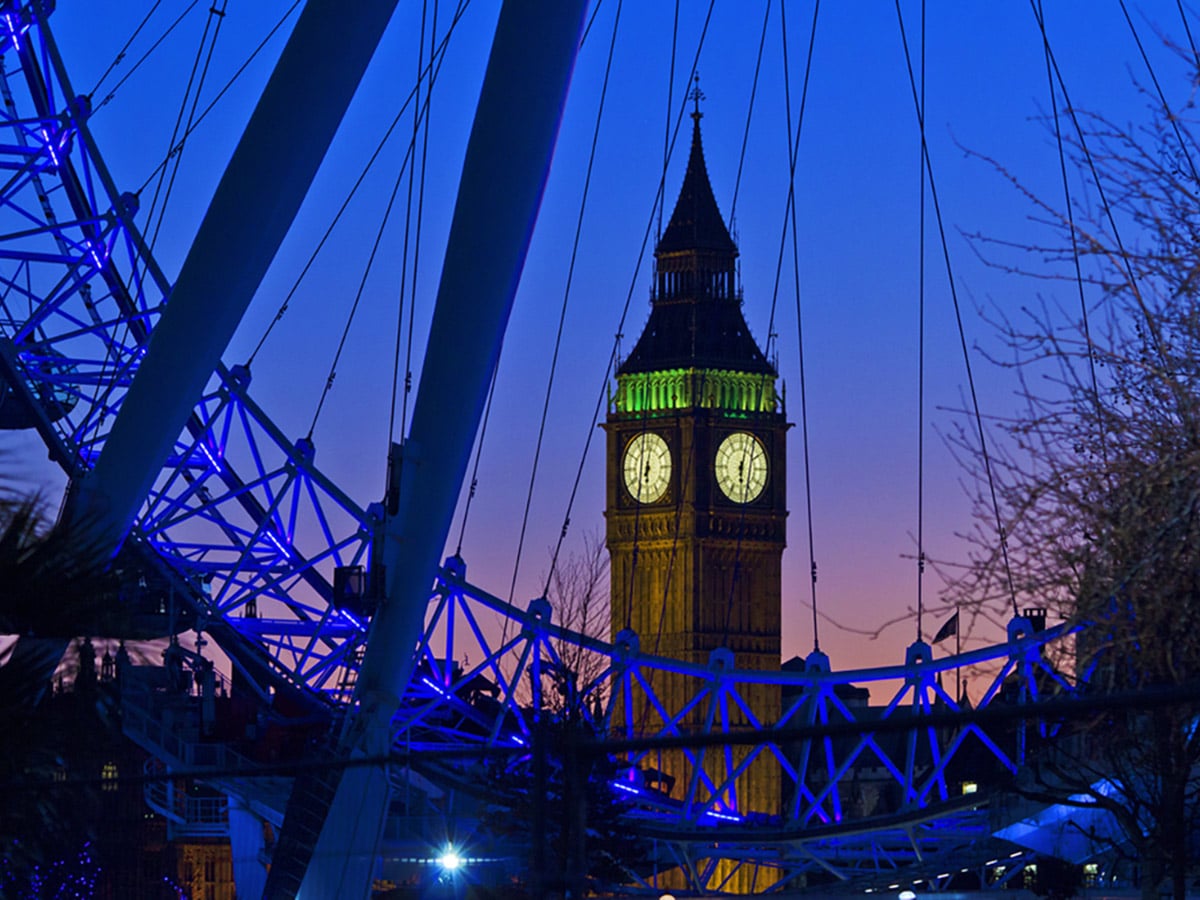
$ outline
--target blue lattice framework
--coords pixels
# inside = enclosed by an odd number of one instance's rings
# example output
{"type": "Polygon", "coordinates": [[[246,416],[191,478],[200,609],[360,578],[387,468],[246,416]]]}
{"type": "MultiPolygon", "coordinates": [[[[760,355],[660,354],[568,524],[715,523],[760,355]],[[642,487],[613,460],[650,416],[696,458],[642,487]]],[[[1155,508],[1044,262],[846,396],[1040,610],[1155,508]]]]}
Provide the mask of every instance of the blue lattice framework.
{"type": "MultiPolygon", "coordinates": [[[[117,190],[85,126],[90,104],[73,94],[48,29],[38,26],[37,4],[0,6],[0,29],[5,63],[0,168],[7,176],[0,187],[0,364],[11,387],[3,400],[6,414],[38,428],[53,457],[73,481],[83,477],[96,461],[170,289],[134,224],[138,199],[117,190]]],[[[193,588],[203,615],[228,620],[266,650],[282,674],[307,687],[336,695],[344,680],[345,666],[365,637],[364,623],[331,605],[334,568],[365,564],[375,520],[371,513],[351,500],[315,467],[312,443],[287,439],[248,395],[249,372],[243,367],[217,369],[139,515],[134,536],[151,544],[193,588]]]]}
{"type": "MultiPolygon", "coordinates": [[[[1015,774],[1024,760],[1026,725],[996,733],[971,724],[956,728],[920,724],[922,714],[959,711],[959,701],[942,686],[962,669],[973,672],[972,692],[983,692],[974,708],[1036,702],[1046,690],[1059,697],[1073,689],[1047,660],[1046,648],[1063,637],[1063,626],[1038,631],[1031,618],[1014,619],[1004,644],[934,660],[927,644],[914,643],[903,666],[834,672],[818,653],[805,672],[756,673],[727,666],[730,657],[718,651],[707,668],[640,653],[635,635],[629,634],[615,647],[554,624],[546,600],[534,600],[524,612],[467,583],[461,562],[452,558],[445,567],[419,650],[418,674],[397,723],[401,745],[438,760],[442,778],[468,787],[478,773],[477,758],[447,752],[483,745],[509,756],[532,744],[535,712],[562,706],[562,672],[578,673],[570,693],[598,730],[616,740],[644,738],[632,709],[649,702],[666,723],[658,737],[685,737],[679,725],[692,710],[703,710],[709,736],[727,733],[732,711],[739,708],[757,728],[838,725],[850,736],[805,738],[784,746],[763,740],[745,757],[720,746],[684,750],[690,771],[670,793],[655,784],[653,747],[626,754],[627,772],[613,786],[630,804],[636,827],[659,846],[663,864],[688,872],[693,888],[721,889],[713,880],[719,858],[771,869],[788,884],[799,874],[817,872],[887,890],[886,880],[917,863],[929,882],[947,882],[966,867],[997,863],[986,794],[963,794],[963,783],[1015,774]],[[736,806],[736,778],[759,757],[770,757],[782,769],[789,798],[781,816],[768,816],[736,806]],[[783,717],[776,723],[757,722],[742,692],[745,686],[776,683],[784,693],[783,717]],[[665,671],[684,676],[690,686],[683,709],[666,710],[653,689],[665,671]],[[839,688],[868,685],[888,698],[882,705],[850,705],[839,688]],[[894,798],[889,809],[864,810],[861,797],[867,772],[875,789],[894,798]],[[511,638],[496,640],[491,625],[499,618],[510,622],[511,638]]],[[[1007,846],[1009,876],[1023,854],[1007,846]]],[[[1029,724],[1030,734],[1048,735],[1046,723],[1029,724]]]]}
{"type": "MultiPolygon", "coordinates": [[[[814,870],[876,883],[915,861],[937,868],[949,848],[973,845],[988,855],[986,808],[980,799],[961,796],[952,770],[957,761],[985,757],[988,765],[1013,773],[1022,762],[1021,734],[1007,744],[971,725],[951,732],[918,725],[921,713],[958,706],[940,682],[958,668],[991,665],[995,673],[979,705],[1034,696],[1036,684],[1061,680],[1044,661],[1043,647],[1060,634],[1015,621],[1006,644],[936,661],[925,645],[913,645],[906,666],[831,673],[822,658],[801,674],[739,671],[720,653],[707,668],[642,655],[634,635],[623,635],[615,647],[555,625],[544,599],[521,611],[465,582],[462,564],[451,560],[433,597],[415,676],[396,724],[400,745],[421,751],[488,747],[519,753],[530,739],[532,711],[555,705],[553,686],[570,669],[580,704],[613,737],[637,737],[636,704],[650,703],[672,737],[691,711],[703,709],[710,733],[723,733],[736,707],[759,727],[859,722],[863,730],[851,738],[806,739],[784,747],[766,741],[742,757],[720,746],[685,751],[692,772],[672,794],[660,789],[648,751],[631,752],[614,790],[631,800],[630,818],[658,848],[663,866],[680,866],[695,886],[713,888],[718,858],[773,869],[771,882],[814,870]],[[790,787],[781,816],[764,816],[737,803],[737,778],[751,760],[772,756],[790,787]],[[777,723],[756,723],[741,688],[767,680],[784,692],[783,718],[777,723]],[[656,672],[682,674],[694,688],[683,709],[666,709],[655,694],[656,672]],[[898,800],[890,813],[864,812],[859,793],[866,770],[898,800]],[[875,685],[890,692],[889,703],[868,713],[845,702],[840,686],[875,685]],[[918,723],[898,745],[881,735],[878,724],[906,717],[918,723]]],[[[72,482],[85,477],[101,448],[169,293],[169,284],[136,229],[137,199],[115,187],[87,129],[89,102],[74,95],[45,22],[48,2],[25,4],[0,2],[0,100],[0,365],[6,384],[0,415],[5,427],[35,427],[72,482]]],[[[355,503],[318,470],[312,443],[289,440],[250,398],[247,369],[219,367],[139,514],[133,537],[151,546],[189,592],[202,620],[224,635],[235,664],[260,663],[333,705],[345,700],[366,635],[366,623],[332,603],[335,569],[367,565],[379,514],[355,503]]],[[[477,779],[478,763],[443,753],[436,772],[453,783],[477,779]]]]}

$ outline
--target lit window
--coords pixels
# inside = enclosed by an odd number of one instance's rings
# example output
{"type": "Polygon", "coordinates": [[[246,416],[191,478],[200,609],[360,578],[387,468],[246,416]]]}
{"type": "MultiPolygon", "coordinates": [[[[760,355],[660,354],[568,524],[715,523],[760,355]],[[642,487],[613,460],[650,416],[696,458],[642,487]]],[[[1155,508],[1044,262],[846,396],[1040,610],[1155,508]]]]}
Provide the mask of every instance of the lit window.
{"type": "Polygon", "coordinates": [[[1037,874],[1038,872],[1036,864],[1031,864],[1026,866],[1022,874],[1024,887],[1031,890],[1037,888],[1037,874]]]}
{"type": "Polygon", "coordinates": [[[102,791],[117,791],[118,767],[114,761],[109,761],[103,764],[101,772],[102,791]]]}
{"type": "Polygon", "coordinates": [[[967,795],[976,793],[978,789],[977,783],[973,782],[962,782],[962,794],[967,795]]]}

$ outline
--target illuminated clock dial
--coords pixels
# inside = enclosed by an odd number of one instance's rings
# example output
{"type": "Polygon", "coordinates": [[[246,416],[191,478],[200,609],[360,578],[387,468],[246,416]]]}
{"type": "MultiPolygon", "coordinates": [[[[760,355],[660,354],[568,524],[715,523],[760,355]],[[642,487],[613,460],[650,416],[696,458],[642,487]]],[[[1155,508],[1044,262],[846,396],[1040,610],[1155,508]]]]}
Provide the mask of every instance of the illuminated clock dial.
{"type": "Polygon", "coordinates": [[[737,503],[749,503],[761,495],[767,482],[768,468],[766,449],[760,440],[753,435],[745,432],[735,432],[724,438],[718,448],[715,461],[715,473],[718,485],[726,497],[737,503]]]}
{"type": "Polygon", "coordinates": [[[626,487],[632,497],[640,503],[653,503],[660,499],[667,490],[672,467],[671,455],[666,441],[658,434],[647,432],[638,435],[631,440],[626,447],[623,459],[623,474],[626,487]]]}

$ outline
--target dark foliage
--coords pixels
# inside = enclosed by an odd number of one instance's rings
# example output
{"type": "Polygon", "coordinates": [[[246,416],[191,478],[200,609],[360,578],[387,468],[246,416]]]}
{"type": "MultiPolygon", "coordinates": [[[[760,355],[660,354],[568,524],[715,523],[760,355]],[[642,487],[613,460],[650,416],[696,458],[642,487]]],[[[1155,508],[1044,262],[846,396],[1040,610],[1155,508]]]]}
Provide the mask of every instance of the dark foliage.
{"type": "Polygon", "coordinates": [[[578,896],[581,889],[599,891],[630,882],[646,861],[645,842],[634,834],[625,817],[631,809],[612,786],[620,773],[617,763],[602,751],[596,731],[586,716],[569,711],[543,715],[531,736],[531,753],[493,763],[489,771],[490,791],[494,799],[484,816],[484,828],[493,838],[505,844],[522,848],[531,862],[526,884],[559,893],[569,890],[578,896]]]}
{"type": "MultiPolygon", "coordinates": [[[[1044,245],[1023,248],[1038,258],[1071,262],[1061,275],[1072,302],[1022,298],[1019,309],[997,307],[992,318],[1003,350],[993,360],[1018,379],[1017,409],[993,420],[992,453],[986,464],[971,424],[950,438],[974,478],[977,515],[972,564],[951,588],[972,619],[1002,619],[1014,605],[1048,607],[1054,617],[1084,628],[1059,667],[1091,693],[1170,688],[1200,680],[1200,279],[1195,247],[1200,230],[1200,186],[1190,160],[1200,158],[1187,110],[1155,110],[1148,125],[1134,130],[1081,114],[1086,133],[1074,143],[1079,171],[1098,175],[1107,203],[1097,210],[1080,205],[1073,220],[1036,198],[1037,218],[1048,218],[1057,236],[1044,245]],[[1075,283],[1074,259],[1080,260],[1081,285],[1075,283]]],[[[1141,868],[1143,896],[1155,897],[1167,877],[1182,900],[1191,870],[1189,836],[1200,828],[1200,706],[1183,701],[1153,710],[1116,710],[1040,746],[1016,785],[1028,798],[1106,814],[1117,829],[1098,826],[1096,817],[1081,817],[1080,833],[1111,854],[1132,856],[1141,868]]]]}

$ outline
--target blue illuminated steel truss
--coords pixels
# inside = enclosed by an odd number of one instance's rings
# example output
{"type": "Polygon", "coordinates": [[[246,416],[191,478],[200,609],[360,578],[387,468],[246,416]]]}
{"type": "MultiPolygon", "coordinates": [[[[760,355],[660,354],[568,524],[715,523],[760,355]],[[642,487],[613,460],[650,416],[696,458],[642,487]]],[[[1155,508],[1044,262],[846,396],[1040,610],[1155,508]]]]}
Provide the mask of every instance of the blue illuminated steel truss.
{"type": "MultiPolygon", "coordinates": [[[[959,700],[942,686],[963,669],[977,673],[972,690],[984,692],[975,707],[1038,702],[1039,692],[1070,693],[1071,687],[1047,661],[1047,646],[1063,638],[1062,626],[1038,631],[1027,618],[1014,619],[1004,644],[934,660],[927,644],[914,644],[905,666],[831,672],[818,653],[808,671],[771,673],[733,669],[719,651],[707,667],[640,653],[633,634],[615,647],[553,623],[549,603],[539,598],[522,611],[468,583],[460,560],[450,559],[444,568],[418,652],[417,674],[397,721],[397,745],[433,761],[422,768],[466,789],[479,777],[478,755],[453,753],[472,747],[490,747],[508,757],[532,746],[535,718],[563,702],[556,688],[565,669],[577,674],[575,703],[593,719],[596,730],[617,741],[651,737],[683,738],[691,733],[680,725],[690,710],[705,710],[706,736],[739,733],[729,725],[737,708],[757,727],[841,726],[847,737],[815,736],[781,744],[760,738],[746,757],[714,744],[684,750],[690,771],[677,780],[685,789],[669,793],[653,784],[653,747],[621,754],[630,774],[613,784],[630,806],[631,825],[657,846],[665,867],[680,866],[696,888],[720,889],[712,880],[718,859],[768,869],[786,885],[801,875],[820,873],[848,885],[872,887],[906,869],[946,882],[965,866],[981,866],[998,852],[990,838],[996,823],[985,794],[962,793],[964,781],[1015,774],[1024,760],[1026,728],[1045,737],[1046,723],[1015,726],[1001,737],[976,725],[921,724],[921,716],[959,711],[959,700]],[[771,758],[783,771],[786,802],[782,814],[768,816],[730,803],[738,777],[759,757],[771,758]],[[780,721],[755,723],[745,689],[765,683],[778,684],[785,698],[780,721]],[[892,809],[867,815],[860,811],[863,772],[871,772],[875,788],[897,798],[892,809]],[[689,685],[681,708],[668,711],[654,690],[664,673],[683,677],[689,685]],[[883,704],[854,706],[840,697],[839,687],[870,686],[887,698],[883,704]],[[666,723],[651,735],[627,712],[640,702],[653,705],[666,723]]],[[[1008,845],[1009,872],[1022,855],[1008,845]]]]}
{"type": "MultiPolygon", "coordinates": [[[[906,666],[834,673],[819,658],[803,673],[740,672],[720,653],[705,667],[641,654],[633,634],[611,645],[558,626],[545,599],[520,610],[468,584],[460,561],[451,560],[432,599],[414,678],[395,724],[398,746],[437,760],[425,768],[454,785],[478,782],[480,758],[432,752],[468,748],[519,753],[532,738],[532,717],[553,703],[554,676],[570,668],[579,700],[601,732],[615,738],[646,738],[629,713],[638,702],[652,704],[664,737],[681,737],[685,715],[702,710],[709,734],[726,732],[737,711],[761,728],[858,722],[862,729],[852,739],[810,738],[785,747],[765,741],[740,757],[721,747],[684,749],[691,773],[674,796],[653,784],[650,750],[624,753],[627,776],[613,786],[630,800],[629,821],[655,846],[662,867],[679,867],[695,886],[718,890],[716,860],[768,869],[781,887],[811,873],[883,891],[896,871],[944,869],[949,852],[964,867],[990,853],[986,798],[965,796],[950,774],[955,762],[974,752],[1009,773],[1022,764],[1023,739],[1003,744],[974,725],[951,730],[919,726],[922,713],[957,709],[959,700],[941,686],[958,668],[983,667],[992,674],[980,705],[1031,697],[1046,678],[1062,681],[1044,661],[1043,649],[1060,631],[1035,632],[1017,619],[1006,644],[936,661],[925,644],[913,645],[906,666]],[[783,773],[786,801],[781,815],[761,815],[734,802],[738,776],[758,757],[772,758],[783,773]],[[893,813],[856,815],[861,774],[868,769],[900,799],[893,813]],[[742,689],[766,682],[777,684],[785,698],[779,722],[757,722],[742,689]],[[843,685],[874,685],[891,698],[867,717],[838,694],[843,685]],[[689,700],[680,709],[667,709],[653,688],[661,671],[686,680],[689,700]],[[898,746],[880,735],[881,724],[905,717],[917,725],[898,746]]],[[[88,100],[75,96],[38,5],[9,1],[0,10],[0,369],[5,384],[0,417],[7,427],[35,427],[71,481],[83,478],[95,461],[171,289],[135,225],[137,200],[115,187],[87,129],[88,100]]],[[[348,699],[366,635],[366,621],[334,603],[335,570],[367,566],[381,514],[346,497],[316,466],[312,442],[288,439],[249,396],[250,373],[243,367],[219,367],[138,515],[133,538],[151,546],[189,592],[203,627],[221,622],[235,666],[250,656],[333,706],[348,699]]]]}
{"type": "MultiPolygon", "coordinates": [[[[134,225],[137,199],[116,189],[86,128],[88,102],[74,95],[47,28],[39,27],[32,6],[8,4],[0,15],[5,68],[0,85],[4,102],[0,120],[0,253],[0,362],[9,385],[3,404],[4,412],[38,428],[53,457],[73,481],[83,477],[97,457],[171,288],[134,225]]],[[[337,693],[347,660],[366,636],[364,624],[331,604],[334,569],[365,564],[375,519],[316,469],[312,443],[287,439],[248,395],[249,374],[244,366],[217,369],[139,514],[134,537],[152,545],[191,586],[202,615],[232,622],[266,650],[281,675],[317,691],[337,693]]]]}

